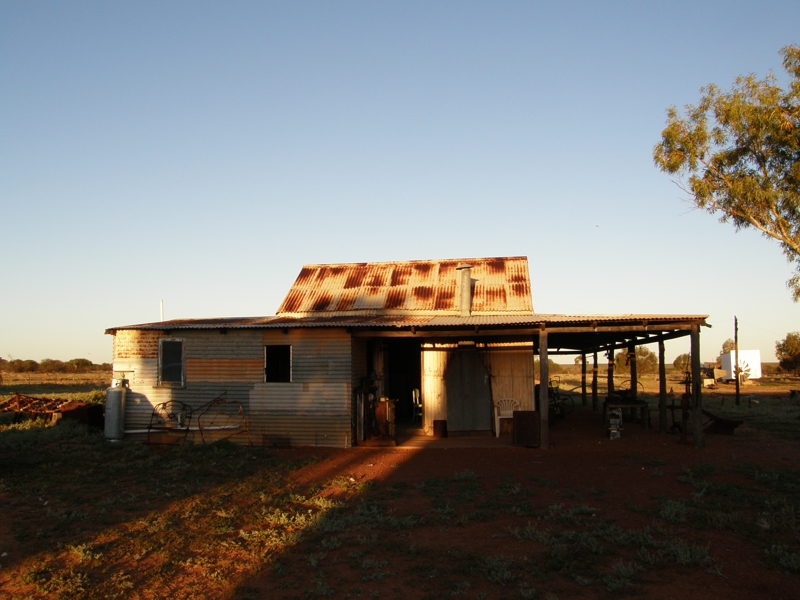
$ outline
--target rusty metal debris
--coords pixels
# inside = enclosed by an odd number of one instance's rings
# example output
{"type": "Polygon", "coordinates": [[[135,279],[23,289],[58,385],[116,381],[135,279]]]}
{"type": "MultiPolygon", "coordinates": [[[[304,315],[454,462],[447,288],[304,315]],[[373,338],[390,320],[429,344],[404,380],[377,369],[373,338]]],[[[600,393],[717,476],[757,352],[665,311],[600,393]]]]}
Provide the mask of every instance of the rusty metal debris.
{"type": "Polygon", "coordinates": [[[42,418],[54,420],[61,418],[66,418],[97,427],[102,427],[103,421],[103,409],[102,405],[61,398],[38,397],[15,393],[10,399],[0,402],[0,412],[11,412],[16,413],[12,422],[17,423],[29,418],[42,418]]]}
{"type": "Polygon", "coordinates": [[[192,407],[182,402],[173,400],[158,404],[154,407],[147,432],[147,444],[156,444],[173,445],[182,444],[186,439],[191,429],[191,422],[193,411],[192,407]]]}
{"type": "Polygon", "coordinates": [[[232,438],[239,435],[245,435],[249,445],[253,445],[250,435],[248,418],[240,402],[233,400],[228,400],[224,393],[198,409],[198,428],[200,432],[202,442],[207,443],[232,438]]]}
{"type": "Polygon", "coordinates": [[[61,407],[72,402],[71,400],[60,398],[37,397],[24,395],[19,393],[16,393],[8,400],[0,402],[0,412],[13,412],[19,414],[51,415],[56,412],[59,412],[61,407]]]}
{"type": "Polygon", "coordinates": [[[237,401],[227,399],[224,393],[196,409],[186,403],[174,400],[161,403],[154,407],[147,430],[148,444],[175,445],[184,443],[189,437],[194,438],[195,432],[199,432],[201,441],[205,444],[232,438],[239,435],[246,435],[248,445],[253,445],[250,436],[248,419],[242,404],[237,401]],[[192,423],[196,418],[196,424],[192,423]]]}

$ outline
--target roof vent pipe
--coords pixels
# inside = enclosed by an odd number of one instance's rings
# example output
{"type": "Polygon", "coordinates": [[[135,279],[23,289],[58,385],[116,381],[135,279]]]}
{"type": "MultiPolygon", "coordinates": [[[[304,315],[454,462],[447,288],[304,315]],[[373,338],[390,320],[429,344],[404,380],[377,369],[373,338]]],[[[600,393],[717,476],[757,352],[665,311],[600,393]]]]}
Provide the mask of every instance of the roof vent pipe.
{"type": "Polygon", "coordinates": [[[472,289],[471,271],[472,265],[466,264],[461,264],[456,267],[456,269],[459,273],[460,293],[460,316],[467,317],[471,315],[472,289]]]}

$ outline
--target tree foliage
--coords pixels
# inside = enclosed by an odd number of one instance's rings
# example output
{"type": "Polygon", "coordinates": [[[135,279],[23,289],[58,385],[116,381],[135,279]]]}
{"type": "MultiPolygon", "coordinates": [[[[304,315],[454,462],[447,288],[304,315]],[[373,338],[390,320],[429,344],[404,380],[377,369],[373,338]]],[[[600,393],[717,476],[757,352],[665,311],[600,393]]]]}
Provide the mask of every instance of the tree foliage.
{"type": "Polygon", "coordinates": [[[800,370],[800,332],[793,332],[788,334],[784,339],[776,343],[776,357],[778,358],[780,367],[785,370],[790,371],[794,371],[796,375],[800,370]]]}
{"type": "Polygon", "coordinates": [[[58,360],[45,358],[39,362],[32,360],[11,359],[11,360],[0,359],[0,371],[4,372],[21,373],[81,373],[105,371],[111,370],[110,363],[94,364],[90,360],[82,358],[72,359],[66,362],[58,360]]]}
{"type": "MultiPolygon", "coordinates": [[[[644,346],[636,346],[637,375],[641,375],[656,372],[658,367],[658,359],[655,353],[644,346]]],[[[615,354],[614,360],[615,366],[615,371],[622,373],[629,370],[629,360],[627,351],[623,350],[615,354]]]]}
{"type": "Polygon", "coordinates": [[[761,80],[752,75],[737,78],[732,89],[724,93],[713,83],[701,89],[701,98],[697,106],[687,105],[683,115],[673,106],[667,110],[667,125],[653,153],[655,165],[666,173],[679,176],[679,186],[689,194],[694,205],[720,217],[720,222],[731,222],[737,230],[752,227],[778,242],[795,272],[788,282],[794,301],[800,301],[800,47],[793,45],[782,48],[783,65],[790,77],[788,88],[784,90],[776,84],[776,79],[771,73],[761,80]]]}
{"type": "Polygon", "coordinates": [[[729,352],[733,352],[735,349],[735,341],[729,338],[723,342],[721,349],[720,356],[729,352]]]}
{"type": "MultiPolygon", "coordinates": [[[[548,373],[552,376],[553,374],[562,373],[563,369],[562,365],[553,361],[554,360],[548,357],[548,373]]],[[[539,359],[535,357],[534,362],[534,372],[538,377],[539,371],[539,359]]]]}
{"type": "Polygon", "coordinates": [[[687,371],[689,369],[691,362],[691,354],[685,353],[676,357],[673,363],[673,367],[677,370],[683,372],[687,371]]]}
{"type": "Polygon", "coordinates": [[[721,359],[722,355],[735,350],[735,341],[729,338],[723,342],[720,352],[715,360],[716,366],[718,369],[721,365],[721,359]]]}

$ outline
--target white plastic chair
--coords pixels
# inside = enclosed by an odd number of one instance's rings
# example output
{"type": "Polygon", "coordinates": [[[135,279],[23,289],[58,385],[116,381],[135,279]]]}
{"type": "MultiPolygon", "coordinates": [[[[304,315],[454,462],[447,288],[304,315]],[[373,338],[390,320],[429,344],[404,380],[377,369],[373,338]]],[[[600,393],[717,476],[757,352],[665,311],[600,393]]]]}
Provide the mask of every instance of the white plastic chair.
{"type": "Polygon", "coordinates": [[[503,418],[513,418],[513,411],[520,409],[520,402],[512,398],[504,398],[499,400],[495,401],[494,405],[495,425],[496,437],[499,437],[500,433],[500,420],[503,418]]]}

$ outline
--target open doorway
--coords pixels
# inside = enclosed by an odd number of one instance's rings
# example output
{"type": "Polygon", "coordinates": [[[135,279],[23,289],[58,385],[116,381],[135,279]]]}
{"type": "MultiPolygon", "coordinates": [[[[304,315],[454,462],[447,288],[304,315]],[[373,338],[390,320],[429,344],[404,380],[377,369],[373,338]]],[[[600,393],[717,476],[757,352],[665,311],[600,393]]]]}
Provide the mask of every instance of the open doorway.
{"type": "Polygon", "coordinates": [[[421,346],[419,340],[395,339],[384,340],[384,378],[385,394],[390,398],[397,400],[395,407],[395,424],[404,429],[416,427],[422,428],[422,418],[414,416],[413,392],[421,388],[421,346]]]}

